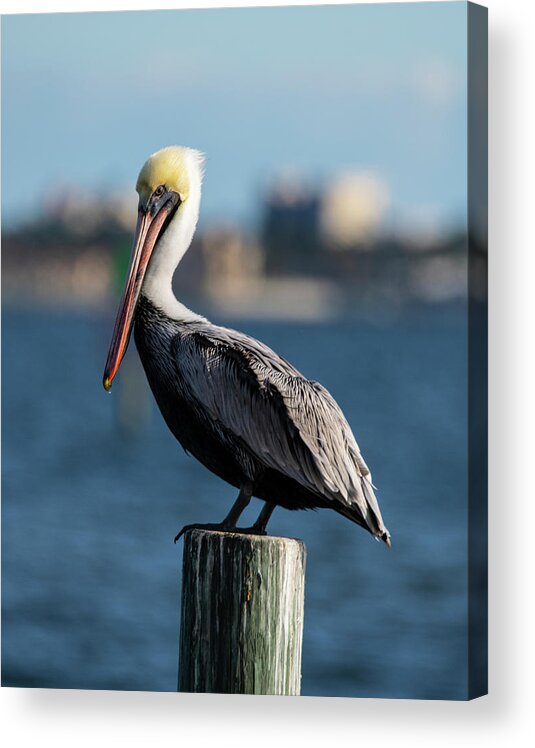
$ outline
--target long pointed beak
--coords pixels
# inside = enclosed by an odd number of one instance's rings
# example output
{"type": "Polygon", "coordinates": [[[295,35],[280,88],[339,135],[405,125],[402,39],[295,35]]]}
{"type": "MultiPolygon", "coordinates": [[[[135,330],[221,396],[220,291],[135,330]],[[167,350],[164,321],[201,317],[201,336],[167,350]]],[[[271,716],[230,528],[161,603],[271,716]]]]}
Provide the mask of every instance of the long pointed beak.
{"type": "Polygon", "coordinates": [[[120,303],[103,376],[103,385],[106,391],[111,391],[112,383],[127,349],[132,327],[135,310],[148,264],[163,225],[176,204],[174,200],[168,200],[153,216],[151,211],[139,212],[130,263],[125,286],[120,303]]]}

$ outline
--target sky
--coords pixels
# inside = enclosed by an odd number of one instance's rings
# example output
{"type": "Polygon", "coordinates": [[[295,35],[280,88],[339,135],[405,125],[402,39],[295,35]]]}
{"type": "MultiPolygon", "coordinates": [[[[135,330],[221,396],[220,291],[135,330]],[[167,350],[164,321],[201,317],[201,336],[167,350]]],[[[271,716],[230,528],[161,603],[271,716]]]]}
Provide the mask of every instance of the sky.
{"type": "Polygon", "coordinates": [[[145,157],[162,146],[177,143],[201,149],[207,156],[202,213],[204,220],[224,220],[252,226],[258,218],[261,197],[282,172],[293,171],[321,191],[338,174],[355,169],[374,173],[384,182],[389,196],[389,218],[395,225],[447,225],[464,220],[466,211],[466,3],[460,2],[367,5],[29,15],[2,17],[2,221],[7,227],[30,217],[60,188],[97,190],[132,189],[145,157]]]}

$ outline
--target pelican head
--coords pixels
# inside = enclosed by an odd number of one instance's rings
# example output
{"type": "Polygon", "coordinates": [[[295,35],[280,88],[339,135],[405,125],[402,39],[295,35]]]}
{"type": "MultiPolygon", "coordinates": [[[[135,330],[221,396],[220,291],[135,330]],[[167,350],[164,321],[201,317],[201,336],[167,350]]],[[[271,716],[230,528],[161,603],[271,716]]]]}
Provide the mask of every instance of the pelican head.
{"type": "Polygon", "coordinates": [[[192,193],[196,193],[200,186],[200,179],[202,175],[203,157],[199,151],[189,148],[178,146],[169,146],[158,151],[149,157],[140,171],[136,185],[140,200],[140,208],[149,209],[149,204],[155,193],[162,188],[160,196],[164,195],[164,191],[178,195],[181,205],[187,202],[192,193]]]}
{"type": "Polygon", "coordinates": [[[203,157],[199,151],[181,146],[170,146],[151,155],[142,167],[137,180],[136,189],[139,195],[138,216],[131,258],[125,286],[118,311],[103,378],[104,388],[109,391],[128,345],[136,307],[142,288],[156,298],[165,292],[170,293],[173,271],[191,242],[198,217],[201,190],[203,157]]]}

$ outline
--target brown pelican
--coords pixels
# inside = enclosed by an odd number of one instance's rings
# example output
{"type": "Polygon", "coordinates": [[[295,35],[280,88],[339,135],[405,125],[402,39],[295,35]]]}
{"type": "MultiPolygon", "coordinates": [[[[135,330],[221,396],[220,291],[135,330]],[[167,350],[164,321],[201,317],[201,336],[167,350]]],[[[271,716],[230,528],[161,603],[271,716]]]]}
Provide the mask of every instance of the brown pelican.
{"type": "Polygon", "coordinates": [[[138,218],[130,265],[105,368],[103,385],[109,391],[129,342],[130,331],[134,327],[136,345],[151,389],[166,423],[183,448],[219,477],[239,489],[239,496],[224,520],[217,524],[186,526],[175,539],[190,527],[265,534],[267,523],[276,505],[290,509],[331,508],[390,545],[390,535],[383,522],[368,469],[350,427],[335,400],[321,384],[306,379],[298,370],[261,342],[242,333],[215,325],[178,302],[171,287],[174,271],[192,241],[199,214],[204,156],[194,149],[172,146],[154,153],[141,168],[136,187],[139,197],[138,218]],[[266,501],[253,527],[237,530],[237,520],[253,496],[266,501]]]}

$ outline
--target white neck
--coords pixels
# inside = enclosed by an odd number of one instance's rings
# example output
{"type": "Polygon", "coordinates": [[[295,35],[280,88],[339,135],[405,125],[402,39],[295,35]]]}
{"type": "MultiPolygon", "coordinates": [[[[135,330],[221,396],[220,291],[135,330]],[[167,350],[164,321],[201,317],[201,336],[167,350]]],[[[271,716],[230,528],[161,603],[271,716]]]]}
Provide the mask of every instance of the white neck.
{"type": "Polygon", "coordinates": [[[147,269],[141,292],[157,307],[168,316],[174,319],[184,321],[204,319],[190,310],[177,299],[172,288],[172,281],[175,270],[191,243],[197,224],[199,213],[201,193],[200,184],[191,191],[187,200],[179,206],[175,215],[164,233],[158,241],[155,247],[147,269]]]}

